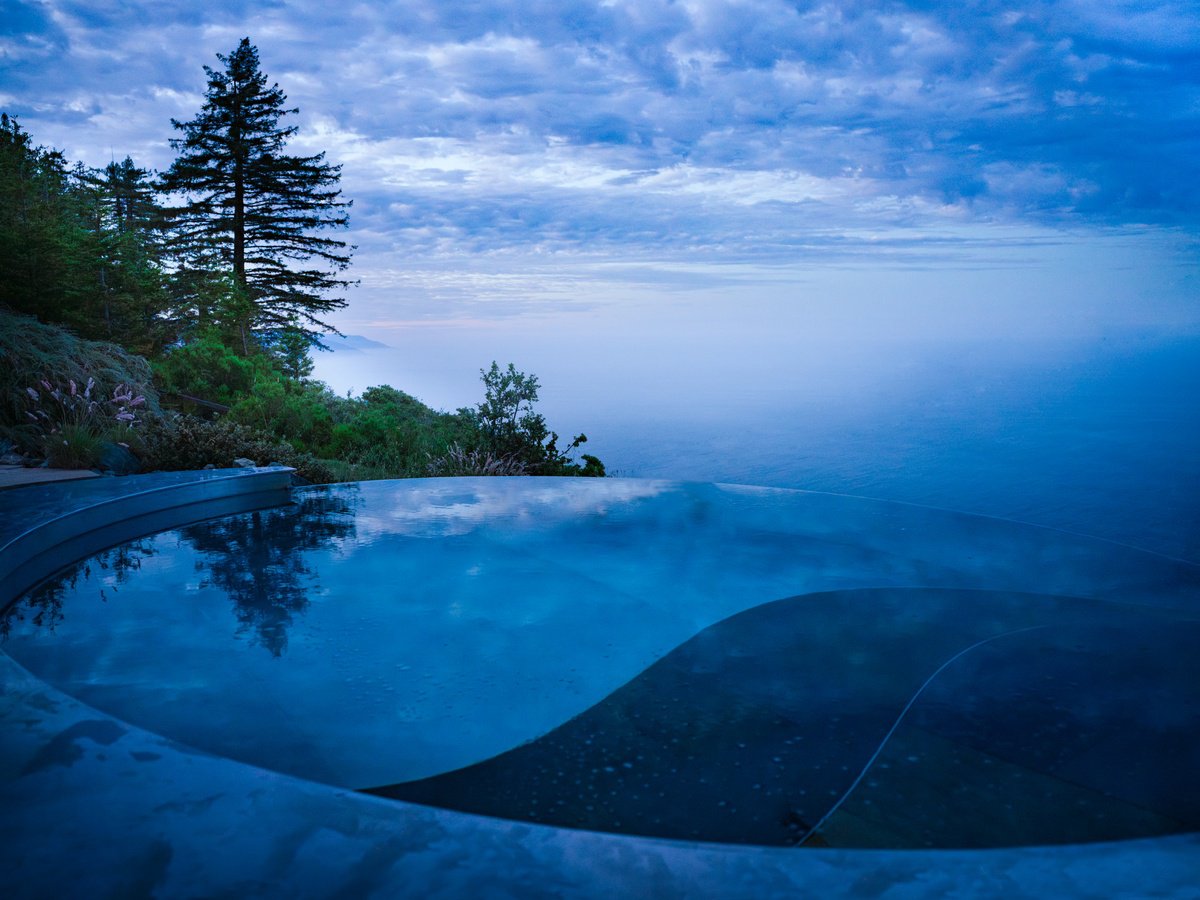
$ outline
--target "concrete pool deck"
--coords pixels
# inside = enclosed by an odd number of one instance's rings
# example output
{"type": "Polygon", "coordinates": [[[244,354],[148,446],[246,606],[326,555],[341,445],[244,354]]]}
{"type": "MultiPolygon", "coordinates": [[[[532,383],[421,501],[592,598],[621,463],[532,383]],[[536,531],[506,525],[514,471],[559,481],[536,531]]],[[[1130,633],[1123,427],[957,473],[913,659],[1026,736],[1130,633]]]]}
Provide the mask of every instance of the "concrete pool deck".
{"type": "MultiPolygon", "coordinates": [[[[1197,897],[1200,880],[1200,834],[1102,844],[975,851],[880,851],[798,850],[665,841],[531,825],[394,802],[297,779],[198,752],[90,708],[28,673],[6,654],[0,653],[0,854],[5,896],[497,896],[763,897],[799,895],[897,897],[1197,897]]],[[[159,529],[255,504],[279,502],[278,470],[252,472],[184,473],[50,485],[0,492],[0,547],[20,558],[61,565],[90,553],[79,543],[57,555],[49,551],[72,539],[65,526],[88,527],[92,542],[125,540],[112,525],[133,520],[126,530],[159,529]]],[[[1,606],[12,599],[15,569],[8,571],[1,606]]]]}
{"type": "Polygon", "coordinates": [[[0,490],[10,489],[44,483],[96,478],[102,477],[99,473],[89,470],[76,470],[52,469],[45,467],[31,467],[8,465],[0,465],[0,490]]]}

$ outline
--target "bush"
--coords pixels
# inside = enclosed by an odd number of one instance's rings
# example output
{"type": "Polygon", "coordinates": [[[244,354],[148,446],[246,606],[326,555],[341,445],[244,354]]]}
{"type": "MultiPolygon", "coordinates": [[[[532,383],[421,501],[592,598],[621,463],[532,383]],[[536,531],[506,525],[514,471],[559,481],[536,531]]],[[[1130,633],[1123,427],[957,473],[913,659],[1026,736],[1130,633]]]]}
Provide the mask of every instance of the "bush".
{"type": "Polygon", "coordinates": [[[145,469],[171,471],[202,469],[209,464],[221,468],[232,467],[236,458],[248,458],[261,465],[277,462],[296,469],[300,476],[314,483],[329,483],[335,479],[328,467],[310,454],[296,450],[293,446],[270,435],[227,420],[210,421],[190,416],[177,416],[161,420],[143,435],[139,454],[145,469]]]}
{"type": "Polygon", "coordinates": [[[118,385],[124,385],[132,395],[145,398],[141,408],[147,417],[156,417],[160,412],[158,395],[153,386],[150,366],[146,360],[127,352],[115,344],[81,339],[60,328],[42,324],[32,318],[0,310],[0,429],[4,437],[30,450],[40,445],[42,433],[30,421],[26,414],[30,409],[30,398],[27,389],[32,387],[40,393],[57,389],[69,391],[69,384],[86,385],[90,378],[94,383],[92,397],[111,397],[118,385]],[[43,380],[53,386],[46,389],[43,380]]]}
{"type": "Polygon", "coordinates": [[[312,449],[325,457],[339,460],[347,465],[341,470],[366,474],[361,477],[423,477],[431,459],[446,453],[449,446],[456,443],[473,446],[477,441],[477,431],[471,418],[436,411],[406,393],[386,385],[368,388],[359,398],[341,398],[308,382],[302,387],[308,398],[325,406],[333,423],[325,446],[313,445],[312,449]]]}
{"type": "Polygon", "coordinates": [[[585,466],[580,466],[571,459],[571,454],[587,441],[586,435],[578,434],[564,451],[557,448],[558,435],[549,429],[542,414],[533,411],[541,388],[537,377],[520,372],[510,362],[503,371],[494,360],[489,370],[479,370],[485,389],[485,398],[475,409],[461,411],[473,419],[480,436],[480,449],[493,458],[519,461],[527,474],[538,475],[605,476],[605,468],[596,456],[584,455],[585,466]]]}
{"type": "Polygon", "coordinates": [[[93,429],[83,425],[67,425],[47,436],[44,445],[45,453],[50,467],[62,469],[86,469],[99,465],[104,441],[93,429]]]}
{"type": "Polygon", "coordinates": [[[90,377],[82,388],[72,379],[64,386],[55,386],[43,379],[36,387],[26,387],[28,407],[25,413],[30,429],[51,466],[58,468],[89,468],[99,464],[105,439],[113,441],[133,433],[139,407],[145,404],[145,396],[135,396],[126,385],[117,385],[109,399],[96,392],[95,380],[90,377]]]}
{"type": "Polygon", "coordinates": [[[513,457],[497,457],[482,449],[464,449],[456,444],[451,444],[445,453],[429,459],[427,471],[430,476],[437,477],[462,476],[522,476],[528,474],[524,463],[513,457]]]}
{"type": "Polygon", "coordinates": [[[155,374],[166,392],[189,395],[224,405],[232,405],[241,397],[252,393],[258,373],[267,369],[265,361],[241,356],[227,347],[215,330],[198,335],[185,345],[168,348],[163,358],[154,363],[155,374]]]}
{"type": "Polygon", "coordinates": [[[317,452],[328,451],[333,431],[333,422],[329,411],[321,401],[322,387],[287,382],[279,378],[266,378],[260,377],[253,392],[239,400],[231,407],[228,417],[235,422],[273,434],[302,450],[317,452]]]}

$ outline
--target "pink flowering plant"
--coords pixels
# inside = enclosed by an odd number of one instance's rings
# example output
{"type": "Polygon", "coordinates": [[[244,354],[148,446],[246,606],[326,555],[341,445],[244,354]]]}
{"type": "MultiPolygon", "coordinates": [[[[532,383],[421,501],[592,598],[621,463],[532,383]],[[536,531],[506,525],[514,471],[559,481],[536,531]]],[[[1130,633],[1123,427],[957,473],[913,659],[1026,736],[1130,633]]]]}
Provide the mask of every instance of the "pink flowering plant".
{"type": "Polygon", "coordinates": [[[104,441],[115,439],[124,446],[128,446],[120,437],[128,435],[137,423],[137,409],[145,405],[145,396],[137,395],[127,384],[118,384],[107,398],[97,391],[95,379],[89,377],[82,387],[72,378],[64,387],[42,379],[36,387],[26,387],[29,404],[25,415],[39,435],[51,465],[64,468],[88,467],[96,462],[104,441]]]}

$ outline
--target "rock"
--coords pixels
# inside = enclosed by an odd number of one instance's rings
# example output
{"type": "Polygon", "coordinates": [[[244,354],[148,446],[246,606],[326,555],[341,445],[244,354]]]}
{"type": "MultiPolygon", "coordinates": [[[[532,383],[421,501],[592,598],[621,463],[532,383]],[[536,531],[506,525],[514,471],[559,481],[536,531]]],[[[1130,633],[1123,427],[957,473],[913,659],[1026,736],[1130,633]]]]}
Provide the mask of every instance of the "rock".
{"type": "Polygon", "coordinates": [[[281,467],[285,467],[284,464],[277,461],[272,461],[268,463],[268,467],[273,468],[281,467]]]}
{"type": "Polygon", "coordinates": [[[120,476],[136,474],[142,469],[139,461],[129,448],[113,442],[103,442],[99,454],[99,468],[103,470],[120,476]]]}
{"type": "Polygon", "coordinates": [[[255,461],[245,458],[237,458],[233,460],[234,466],[244,468],[254,468],[258,466],[255,461]]]}
{"type": "Polygon", "coordinates": [[[0,455],[0,465],[13,466],[22,466],[25,462],[25,458],[19,454],[10,452],[0,455]]]}
{"type": "Polygon", "coordinates": [[[203,468],[205,470],[213,470],[217,467],[214,464],[210,463],[205,465],[203,468]]]}

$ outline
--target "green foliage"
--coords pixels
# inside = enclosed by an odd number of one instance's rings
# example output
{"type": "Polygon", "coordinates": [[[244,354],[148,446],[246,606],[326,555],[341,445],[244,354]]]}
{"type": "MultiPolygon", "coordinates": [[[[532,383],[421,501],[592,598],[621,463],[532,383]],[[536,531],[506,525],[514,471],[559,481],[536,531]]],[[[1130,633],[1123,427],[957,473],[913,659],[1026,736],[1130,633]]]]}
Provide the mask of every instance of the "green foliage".
{"type": "Polygon", "coordinates": [[[169,277],[168,286],[170,300],[168,314],[182,340],[189,341],[198,335],[217,334],[228,346],[249,345],[240,339],[249,332],[246,327],[252,305],[243,290],[229,272],[222,270],[220,260],[212,253],[197,252],[184,256],[174,245],[170,250],[175,266],[169,277]]]}
{"type": "Polygon", "coordinates": [[[536,376],[518,372],[512,362],[502,371],[494,360],[489,370],[479,370],[485,389],[485,397],[476,410],[479,424],[484,438],[492,450],[502,455],[526,450],[532,444],[540,445],[548,433],[543,416],[533,412],[533,404],[537,402],[540,385],[536,376]]]}
{"type": "Polygon", "coordinates": [[[314,233],[320,230],[347,226],[346,203],[339,199],[340,167],[324,164],[324,154],[299,158],[282,152],[297,127],[281,125],[283,117],[298,112],[285,106],[287,96],[260,71],[257,49],[245,38],[229,56],[218,54],[222,69],[205,68],[208,80],[203,107],[192,121],[171,123],[183,136],[170,142],[179,154],[161,180],[161,189],[182,199],[169,213],[172,226],[171,245],[184,271],[198,264],[229,272],[254,305],[249,315],[238,325],[245,331],[286,327],[293,321],[323,329],[319,316],[344,306],[346,301],[327,294],[349,283],[336,275],[347,268],[351,256],[346,243],[314,233]]]}
{"type": "Polygon", "coordinates": [[[98,466],[103,445],[103,439],[94,429],[84,425],[68,425],[47,436],[45,446],[46,457],[51,467],[62,469],[84,469],[98,466]]]}
{"type": "Polygon", "coordinates": [[[169,338],[167,323],[161,316],[168,304],[165,279],[160,264],[159,229],[162,214],[155,201],[146,170],[137,167],[128,156],[121,163],[111,162],[102,172],[89,170],[78,164],[73,171],[73,204],[85,227],[85,236],[76,249],[83,254],[79,264],[89,271],[89,277],[72,305],[75,310],[87,310],[87,324],[77,322],[75,327],[110,340],[119,339],[123,345],[139,353],[155,353],[169,338]]]}
{"type": "Polygon", "coordinates": [[[153,386],[150,367],[145,359],[131,354],[115,344],[81,339],[60,328],[40,323],[30,317],[17,315],[0,310],[0,428],[27,450],[37,450],[43,430],[29,419],[31,397],[27,390],[32,388],[52,404],[58,403],[48,394],[56,389],[71,397],[70,382],[76,382],[78,394],[91,378],[95,382],[89,398],[111,398],[118,385],[125,385],[134,397],[142,395],[147,416],[154,417],[160,413],[158,395],[153,386]]]}
{"type": "Polygon", "coordinates": [[[211,421],[189,416],[177,416],[159,420],[146,431],[140,451],[144,469],[169,471],[199,469],[211,465],[221,468],[232,466],[237,458],[251,459],[261,466],[276,462],[295,468],[299,475],[314,483],[327,483],[333,480],[332,472],[316,458],[271,435],[226,419],[211,421]]]}
{"type": "Polygon", "coordinates": [[[557,448],[558,435],[549,429],[542,415],[534,411],[540,387],[537,377],[519,372],[511,362],[502,370],[494,360],[489,370],[480,370],[486,397],[471,413],[479,430],[480,448],[492,457],[520,465],[526,473],[536,475],[571,475],[604,476],[604,465],[595,456],[584,456],[585,466],[579,466],[570,459],[570,454],[587,441],[586,435],[577,435],[564,451],[557,448]]]}
{"type": "Polygon", "coordinates": [[[607,473],[603,462],[596,456],[589,454],[582,454],[580,458],[584,461],[584,465],[577,474],[586,477],[606,477],[607,473]]]}
{"type": "Polygon", "coordinates": [[[298,321],[294,317],[289,320],[288,326],[280,330],[266,345],[267,351],[272,354],[281,372],[294,381],[301,381],[311,375],[314,365],[310,351],[316,340],[301,328],[298,321]]]}
{"type": "Polygon", "coordinates": [[[129,159],[111,165],[102,173],[78,164],[70,168],[61,153],[36,146],[14,119],[0,113],[0,272],[0,303],[16,311],[38,316],[42,321],[65,324],[84,337],[119,341],[138,352],[153,352],[166,338],[160,315],[167,301],[155,241],[157,214],[144,172],[129,159]]]}
{"type": "Polygon", "coordinates": [[[443,454],[451,443],[475,441],[475,426],[468,417],[435,411],[411,396],[387,385],[369,388],[358,398],[338,398],[330,393],[324,393],[324,400],[334,423],[328,443],[323,450],[318,450],[322,455],[342,460],[375,477],[420,477],[426,474],[430,458],[443,454]]]}
{"type": "Polygon", "coordinates": [[[0,113],[0,273],[0,303],[17,311],[31,314],[44,311],[59,321],[65,313],[64,298],[71,282],[80,278],[69,253],[70,245],[80,239],[81,226],[73,217],[67,200],[68,176],[66,163],[61,153],[34,146],[30,137],[13,118],[0,113]]]}
{"type": "Polygon", "coordinates": [[[189,395],[224,405],[232,405],[254,389],[258,375],[266,369],[265,360],[243,356],[230,349],[216,330],[209,330],[196,335],[190,342],[168,349],[162,358],[154,363],[154,371],[164,391],[189,395]]]}
{"type": "Polygon", "coordinates": [[[299,384],[273,372],[273,376],[260,375],[252,392],[244,396],[233,405],[229,413],[230,420],[276,435],[293,444],[297,449],[324,452],[329,448],[334,428],[331,414],[324,401],[324,386],[299,384]]]}

